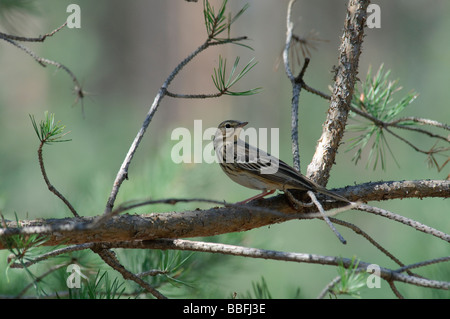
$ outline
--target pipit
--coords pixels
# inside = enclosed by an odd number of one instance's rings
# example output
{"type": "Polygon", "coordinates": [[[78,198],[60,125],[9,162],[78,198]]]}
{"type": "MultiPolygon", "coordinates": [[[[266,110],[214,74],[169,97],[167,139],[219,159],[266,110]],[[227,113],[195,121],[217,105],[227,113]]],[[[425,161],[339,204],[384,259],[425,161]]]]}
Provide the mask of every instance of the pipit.
{"type": "Polygon", "coordinates": [[[245,200],[239,203],[246,203],[252,200],[262,198],[273,193],[277,190],[285,191],[291,189],[295,189],[303,191],[311,191],[315,193],[321,193],[339,201],[350,202],[346,198],[334,193],[315,183],[278,158],[269,154],[264,151],[245,142],[239,136],[243,128],[249,122],[244,122],[233,120],[226,120],[219,125],[213,140],[214,148],[221,167],[227,176],[237,183],[248,188],[261,190],[262,193],[245,200]]]}

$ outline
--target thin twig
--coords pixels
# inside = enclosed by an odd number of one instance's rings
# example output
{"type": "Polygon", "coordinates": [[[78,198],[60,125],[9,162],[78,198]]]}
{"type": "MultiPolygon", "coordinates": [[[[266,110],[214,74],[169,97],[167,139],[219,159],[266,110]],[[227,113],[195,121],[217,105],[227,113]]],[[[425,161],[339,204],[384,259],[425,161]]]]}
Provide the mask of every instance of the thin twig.
{"type": "Polygon", "coordinates": [[[61,268],[69,265],[69,263],[62,263],[64,264],[57,265],[52,267],[46,271],[46,272],[35,278],[34,278],[33,282],[31,282],[22,289],[15,297],[17,299],[21,299],[26,292],[26,291],[37,283],[41,281],[47,276],[61,268]]]}
{"type": "Polygon", "coordinates": [[[298,119],[298,107],[301,88],[301,83],[294,83],[293,86],[293,94],[291,110],[291,141],[292,145],[293,163],[293,168],[300,172],[301,172],[301,167],[299,151],[299,147],[298,128],[299,124],[298,119]]]}
{"type": "Polygon", "coordinates": [[[168,271],[166,270],[165,270],[154,269],[150,270],[136,274],[136,276],[141,277],[152,276],[163,275],[168,273],[168,271]]]}
{"type": "Polygon", "coordinates": [[[325,99],[330,100],[331,98],[331,96],[318,90],[311,87],[305,83],[304,82],[303,87],[304,89],[309,92],[319,96],[325,99]]]}
{"type": "Polygon", "coordinates": [[[430,153],[431,152],[427,151],[420,149],[414,145],[414,144],[402,137],[395,133],[391,130],[389,128],[385,127],[384,130],[388,132],[395,137],[411,147],[416,151],[424,154],[429,155],[430,153]]]}
{"type": "Polygon", "coordinates": [[[112,212],[113,207],[121,185],[125,179],[128,179],[128,168],[141,141],[161,102],[165,95],[167,95],[167,90],[170,84],[178,73],[194,58],[199,54],[211,46],[237,42],[247,39],[247,37],[237,37],[218,41],[209,38],[193,52],[177,65],[164,82],[157,94],[147,114],[141,127],[132,143],[124,160],[117,174],[109,197],[106,206],[104,213],[105,216],[109,216],[112,212]]]}
{"type": "Polygon", "coordinates": [[[392,124],[397,124],[403,122],[411,121],[419,123],[426,125],[434,126],[440,128],[442,128],[446,130],[450,130],[450,125],[444,124],[446,123],[441,123],[437,121],[428,119],[411,116],[409,117],[403,117],[394,121],[390,122],[392,124]]]}
{"type": "MultiPolygon", "coordinates": [[[[217,243],[202,242],[178,239],[156,239],[158,240],[130,241],[126,241],[111,243],[96,244],[94,250],[100,249],[105,250],[115,248],[140,249],[182,250],[226,254],[224,255],[230,255],[239,256],[304,263],[308,263],[339,266],[342,265],[346,268],[353,267],[352,259],[291,252],[286,252],[253,248],[217,243]]],[[[395,270],[384,268],[380,268],[380,276],[387,281],[397,281],[416,285],[418,286],[442,289],[450,289],[450,282],[432,280],[420,277],[416,275],[403,275],[400,273],[408,268],[415,268],[438,262],[442,262],[450,260],[450,256],[441,258],[408,266],[395,270]]],[[[107,263],[120,272],[125,274],[124,277],[130,275],[117,260],[114,253],[110,252],[101,257],[108,259],[107,263]]],[[[371,263],[359,262],[357,271],[365,271],[371,263]]],[[[131,274],[134,280],[140,276],[131,274]]],[[[76,245],[71,247],[76,248],[76,245]]],[[[149,291],[155,288],[151,288],[149,291]]]]}
{"type": "Polygon", "coordinates": [[[323,299],[326,295],[328,292],[332,292],[332,288],[340,282],[342,278],[341,276],[337,276],[327,284],[319,294],[317,297],[317,299],[323,299]]]}
{"type": "Polygon", "coordinates": [[[448,151],[450,148],[443,148],[435,149],[434,146],[429,150],[423,150],[414,145],[414,144],[405,138],[399,135],[392,131],[389,127],[392,127],[412,131],[426,135],[430,137],[442,140],[446,142],[450,142],[450,136],[444,136],[436,134],[420,128],[404,125],[398,124],[402,122],[415,119],[415,122],[423,124],[427,124],[441,128],[448,129],[448,125],[433,120],[411,117],[407,117],[392,121],[388,122],[383,121],[373,116],[365,111],[364,103],[360,101],[362,109],[357,108],[352,106],[350,107],[351,111],[371,121],[376,125],[411,147],[416,151],[420,153],[424,154],[432,158],[439,172],[447,162],[446,162],[440,167],[436,161],[433,156],[436,153],[440,153],[448,151]]]}
{"type": "Polygon", "coordinates": [[[433,264],[437,263],[450,261],[450,256],[445,256],[447,257],[444,257],[428,260],[412,264],[404,266],[403,266],[395,271],[398,272],[400,272],[407,271],[411,269],[422,267],[433,264]]]}
{"type": "MultiPolygon", "coordinates": [[[[450,130],[450,126],[444,123],[441,123],[437,121],[423,118],[411,117],[405,117],[388,122],[385,122],[375,117],[364,111],[353,106],[350,106],[350,110],[355,113],[371,121],[375,124],[382,127],[394,127],[402,129],[409,130],[421,133],[429,136],[435,138],[450,142],[450,136],[444,136],[436,134],[420,128],[403,125],[399,124],[402,122],[412,121],[426,125],[434,126],[440,128],[442,128],[446,130],[450,130]]],[[[313,88],[304,83],[303,86],[304,89],[309,92],[320,96],[325,99],[330,100],[331,96],[313,88]]],[[[360,102],[362,105],[363,103],[361,100],[360,102]]]]}
{"type": "Polygon", "coordinates": [[[80,83],[75,75],[69,68],[62,64],[58,62],[41,57],[25,46],[15,41],[41,42],[42,42],[48,37],[53,35],[64,27],[68,23],[66,22],[61,26],[53,31],[42,36],[37,38],[33,38],[21,37],[0,33],[0,39],[2,39],[22,50],[32,57],[35,61],[39,63],[41,66],[46,67],[46,65],[52,65],[64,70],[71,78],[74,84],[74,90],[77,95],[77,101],[80,100],[81,102],[82,115],[85,116],[84,109],[84,104],[83,99],[85,94],[80,83]]]}
{"type": "MultiPolygon", "coordinates": [[[[421,133],[430,137],[439,139],[448,142],[450,142],[450,136],[444,136],[432,133],[432,132],[416,127],[398,124],[399,123],[393,123],[398,121],[392,121],[394,122],[389,122],[385,124],[388,126],[395,127],[400,129],[413,131],[416,132],[421,133]]],[[[439,124],[446,125],[442,123],[441,123],[439,124]]]]}
{"type": "MultiPolygon", "coordinates": [[[[330,217],[330,221],[333,223],[352,229],[355,233],[362,236],[366,239],[374,246],[384,254],[400,266],[403,267],[404,265],[402,262],[377,242],[369,235],[365,232],[359,227],[353,224],[336,218],[330,217]]],[[[407,272],[410,276],[416,275],[411,272],[407,272]]]]}
{"type": "Polygon", "coordinates": [[[287,24],[287,29],[285,47],[283,53],[283,58],[285,69],[285,71],[288,77],[292,82],[294,78],[294,76],[291,69],[289,59],[289,50],[291,46],[293,30],[294,25],[293,24],[291,20],[292,10],[293,4],[294,4],[296,0],[290,0],[289,4],[288,5],[286,22],[287,24]]]}
{"type": "Polygon", "coordinates": [[[206,41],[178,65],[164,82],[154,100],[146,116],[142,125],[130,147],[128,152],[116,176],[111,193],[108,199],[104,215],[110,215],[120,187],[124,180],[128,178],[128,168],[141,141],[151,121],[167,91],[169,85],[175,77],[183,68],[191,60],[200,53],[209,47],[209,41],[206,41]]]}
{"type": "Polygon", "coordinates": [[[450,242],[450,235],[431,227],[411,219],[391,212],[377,207],[370,206],[365,204],[362,204],[355,207],[355,209],[371,213],[388,218],[389,219],[402,223],[422,232],[426,233],[441,239],[445,241],[450,242]]]}
{"type": "Polygon", "coordinates": [[[309,60],[310,59],[305,60],[305,63],[302,70],[299,75],[300,79],[299,79],[293,75],[290,65],[289,56],[289,52],[291,45],[293,34],[293,28],[294,26],[291,20],[292,10],[293,5],[296,0],[291,0],[288,5],[286,23],[287,21],[287,27],[285,47],[283,53],[283,58],[285,69],[287,76],[291,82],[292,88],[291,115],[291,139],[293,159],[293,166],[297,171],[301,172],[301,166],[299,152],[298,125],[298,111],[299,99],[302,86],[303,82],[302,78],[309,60]]]}
{"type": "MultiPolygon", "coordinates": [[[[390,130],[389,127],[392,127],[412,131],[426,135],[430,137],[445,141],[446,142],[450,142],[450,136],[444,136],[433,133],[424,129],[398,124],[407,121],[413,121],[417,123],[429,125],[449,130],[450,128],[447,124],[441,123],[434,120],[414,117],[405,117],[387,122],[381,120],[373,116],[366,111],[363,102],[359,101],[362,107],[360,109],[350,105],[350,110],[360,116],[369,120],[395,137],[408,145],[418,152],[427,155],[434,164],[436,165],[438,172],[450,161],[450,157],[440,166],[434,157],[434,153],[440,153],[448,151],[450,148],[435,148],[436,143],[429,151],[420,149],[411,142],[390,130]]],[[[322,96],[318,90],[318,94],[327,99],[331,98],[324,94],[322,96]]],[[[314,89],[305,87],[308,91],[309,89],[314,90],[314,89]]]]}
{"type": "Polygon", "coordinates": [[[127,270],[124,266],[120,264],[113,252],[107,249],[101,248],[93,248],[93,251],[99,255],[104,261],[114,269],[120,273],[121,273],[124,279],[131,280],[135,282],[149,292],[154,296],[159,299],[167,299],[167,297],[162,294],[141,278],[127,270]]]}
{"type": "Polygon", "coordinates": [[[216,98],[221,96],[225,93],[221,92],[220,92],[212,94],[181,94],[173,93],[167,90],[166,91],[166,95],[173,98],[193,99],[197,99],[216,98]]]}
{"type": "Polygon", "coordinates": [[[44,42],[45,39],[52,36],[57,32],[59,31],[67,25],[67,20],[66,22],[61,25],[61,26],[50,32],[36,38],[31,37],[27,37],[17,36],[7,34],[0,32],[0,38],[7,39],[5,38],[17,41],[32,42],[44,42]]]}
{"type": "MultiPolygon", "coordinates": [[[[393,127],[401,129],[413,131],[427,135],[431,137],[440,139],[448,142],[450,141],[450,137],[441,135],[435,134],[426,130],[415,127],[404,125],[398,124],[406,121],[413,121],[421,124],[425,124],[449,130],[450,128],[447,124],[438,122],[434,120],[412,117],[405,117],[387,122],[381,120],[373,116],[364,110],[357,108],[353,106],[350,106],[351,111],[369,120],[378,126],[387,129],[387,127],[393,127]]],[[[359,102],[364,109],[366,109],[363,102],[359,100],[359,102]]],[[[409,142],[404,140],[407,144],[409,142]]],[[[394,135],[390,130],[389,132],[394,135]]]]}
{"type": "Polygon", "coordinates": [[[64,203],[69,209],[75,217],[80,217],[73,206],[50,182],[45,169],[42,152],[43,151],[43,147],[45,143],[44,139],[40,144],[38,150],[38,158],[41,171],[42,174],[45,182],[49,190],[53,193],[64,202],[64,203]]]}
{"type": "Polygon", "coordinates": [[[400,293],[395,285],[393,280],[387,280],[388,283],[391,289],[396,296],[396,297],[400,299],[404,299],[404,296],[400,293]]]}
{"type": "MultiPolygon", "coordinates": [[[[245,247],[225,244],[205,242],[197,242],[188,240],[172,239],[159,239],[130,243],[125,243],[124,248],[145,248],[160,249],[164,250],[169,249],[207,252],[238,256],[295,262],[338,266],[341,265],[347,269],[354,266],[352,259],[291,252],[285,252],[245,247]]],[[[380,267],[380,277],[386,280],[390,280],[397,281],[424,287],[443,289],[450,289],[450,282],[431,280],[414,276],[410,276],[398,273],[390,269],[380,267]]],[[[360,271],[366,270],[370,263],[363,262],[359,262],[357,270],[360,271]]]]}
{"type": "Polygon", "coordinates": [[[298,120],[299,116],[299,112],[298,110],[300,94],[303,87],[304,83],[303,77],[309,64],[310,58],[305,58],[303,66],[299,74],[292,83],[293,89],[292,96],[293,94],[291,109],[291,137],[293,160],[293,166],[297,171],[301,172],[301,164],[299,152],[300,152],[298,133],[299,122],[298,120]]]}
{"type": "Polygon", "coordinates": [[[96,243],[84,243],[86,244],[73,245],[57,249],[54,250],[43,254],[33,259],[26,262],[20,263],[16,262],[11,264],[10,267],[13,268],[25,268],[44,260],[63,254],[92,248],[95,244],[96,243]]]}
{"type": "Polygon", "coordinates": [[[346,244],[347,242],[343,237],[337,230],[331,222],[327,215],[326,214],[321,204],[317,199],[315,195],[312,191],[309,191],[307,192],[309,196],[314,203],[321,214],[324,220],[330,228],[335,234],[341,242],[342,244],[346,244]]]}

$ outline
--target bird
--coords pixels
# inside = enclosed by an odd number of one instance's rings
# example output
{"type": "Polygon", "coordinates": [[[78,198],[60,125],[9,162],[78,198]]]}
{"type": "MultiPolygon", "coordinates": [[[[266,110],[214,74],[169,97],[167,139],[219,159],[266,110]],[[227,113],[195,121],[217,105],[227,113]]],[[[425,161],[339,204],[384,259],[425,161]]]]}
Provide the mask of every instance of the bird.
{"type": "Polygon", "coordinates": [[[328,190],[309,179],[293,168],[278,158],[244,141],[239,137],[242,130],[248,123],[244,121],[230,120],[225,120],[219,124],[213,139],[213,144],[220,166],[226,175],[235,182],[248,188],[260,190],[263,192],[238,203],[244,204],[250,201],[262,198],[274,193],[277,190],[285,191],[290,189],[294,189],[302,191],[311,191],[315,193],[321,193],[338,201],[351,202],[346,198],[328,190]]]}

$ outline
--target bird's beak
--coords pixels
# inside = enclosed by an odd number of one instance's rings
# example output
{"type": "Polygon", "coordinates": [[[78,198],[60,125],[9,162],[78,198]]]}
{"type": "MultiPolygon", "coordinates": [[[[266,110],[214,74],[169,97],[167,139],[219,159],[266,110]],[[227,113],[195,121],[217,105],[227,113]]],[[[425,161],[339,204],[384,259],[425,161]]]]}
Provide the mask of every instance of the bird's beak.
{"type": "Polygon", "coordinates": [[[248,122],[240,122],[238,126],[236,127],[241,128],[248,124],[248,122]]]}

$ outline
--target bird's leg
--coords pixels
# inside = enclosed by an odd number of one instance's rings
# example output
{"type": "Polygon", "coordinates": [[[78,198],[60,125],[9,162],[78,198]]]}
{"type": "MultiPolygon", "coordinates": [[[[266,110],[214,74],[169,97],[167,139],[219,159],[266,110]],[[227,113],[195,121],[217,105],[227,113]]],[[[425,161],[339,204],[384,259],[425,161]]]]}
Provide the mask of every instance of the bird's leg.
{"type": "Polygon", "coordinates": [[[235,204],[245,204],[252,200],[259,199],[274,193],[276,191],[274,190],[264,190],[262,193],[252,197],[243,201],[241,201],[235,204]]]}

